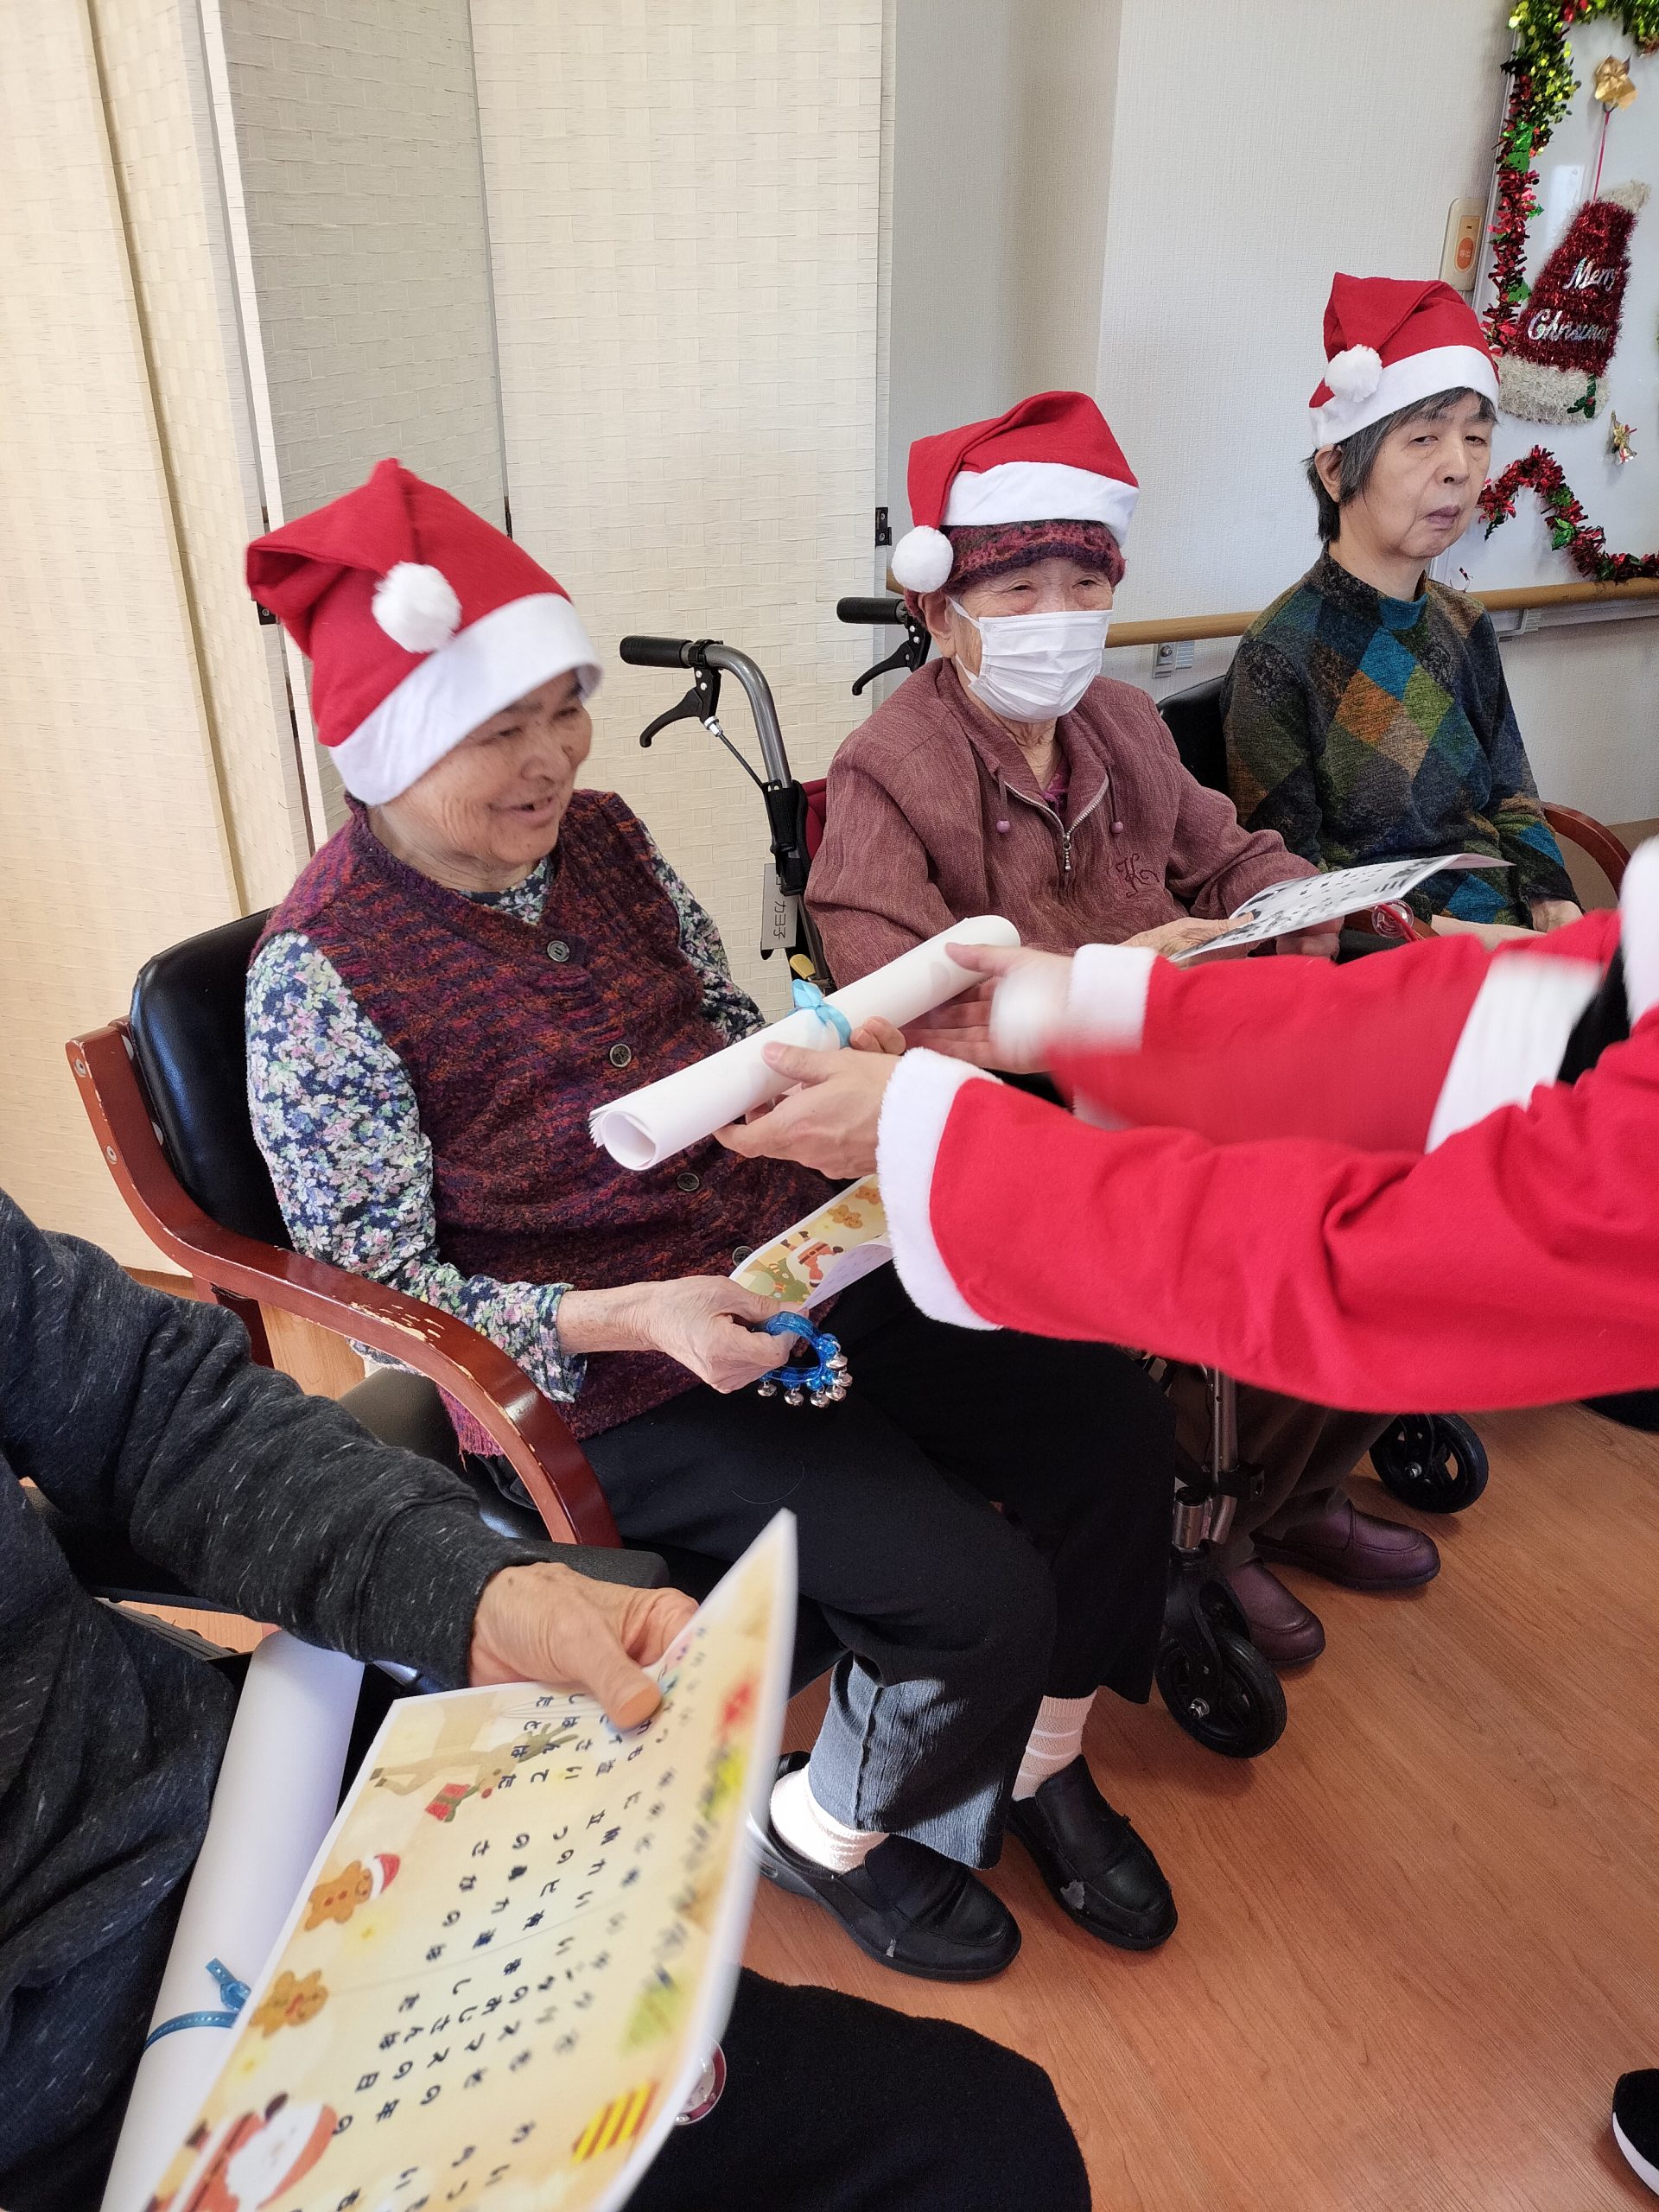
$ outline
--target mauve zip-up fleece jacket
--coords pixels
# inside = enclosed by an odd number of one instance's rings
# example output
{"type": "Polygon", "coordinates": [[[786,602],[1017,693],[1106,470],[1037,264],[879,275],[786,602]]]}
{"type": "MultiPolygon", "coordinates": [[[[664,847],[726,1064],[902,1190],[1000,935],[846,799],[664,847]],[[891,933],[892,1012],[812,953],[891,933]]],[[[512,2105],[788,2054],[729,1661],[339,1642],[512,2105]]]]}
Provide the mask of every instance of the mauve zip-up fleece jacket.
{"type": "Polygon", "coordinates": [[[199,1594],[353,1656],[400,1660],[447,1687],[465,1681],[472,1621],[484,1583],[501,1567],[551,1555],[489,1532],[464,1485],[445,1469],[375,1440],[347,1414],[251,1362],[242,1325],[226,1312],[139,1287],[96,1247],[41,1232],[0,1192],[0,2202],[12,2212],[87,2212],[96,2205],[209,1806],[237,1699],[232,1681],[212,1665],[86,1594],[22,1483],[77,1520],[116,1531],[199,1594]]]}
{"type": "Polygon", "coordinates": [[[969,702],[950,663],[935,660],[916,671],[841,747],[828,774],[826,836],[812,866],[807,897],[834,980],[844,985],[966,917],[996,912],[1015,924],[1026,945],[1067,954],[1086,943],[1116,943],[1188,914],[1221,919],[1268,885],[1317,872],[1271,831],[1246,832],[1229,798],[1198,784],[1184,767],[1166,728],[1147,694],[1116,679],[1098,677],[1056,731],[1070,773],[1063,815],[1046,804],[1018,744],[969,702]]]}

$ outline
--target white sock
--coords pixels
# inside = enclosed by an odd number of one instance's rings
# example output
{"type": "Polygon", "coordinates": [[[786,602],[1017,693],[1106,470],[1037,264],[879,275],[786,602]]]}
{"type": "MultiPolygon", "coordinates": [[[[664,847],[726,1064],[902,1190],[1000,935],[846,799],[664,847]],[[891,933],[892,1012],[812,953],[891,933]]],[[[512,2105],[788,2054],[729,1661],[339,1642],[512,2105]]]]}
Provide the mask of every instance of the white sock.
{"type": "Polygon", "coordinates": [[[1012,1796],[1016,1802],[1032,1797],[1042,1783],[1071,1764],[1081,1754],[1084,1726],[1094,1700],[1093,1695],[1071,1699],[1044,1696],[1014,1784],[1012,1796]]]}
{"type": "Polygon", "coordinates": [[[848,1827],[823,1809],[811,1794],[805,1766],[784,1776],[775,1785],[770,1802],[771,1822],[782,1840],[801,1856],[840,1874],[854,1871],[887,1837],[885,1832],[864,1832],[848,1827]]]}

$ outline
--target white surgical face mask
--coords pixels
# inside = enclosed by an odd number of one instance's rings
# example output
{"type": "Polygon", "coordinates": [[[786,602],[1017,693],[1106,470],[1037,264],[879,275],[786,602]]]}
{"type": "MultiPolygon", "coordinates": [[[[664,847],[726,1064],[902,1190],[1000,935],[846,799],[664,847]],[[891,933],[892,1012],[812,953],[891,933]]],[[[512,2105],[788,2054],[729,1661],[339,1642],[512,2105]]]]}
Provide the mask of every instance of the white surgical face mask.
{"type": "Polygon", "coordinates": [[[1043,613],[1012,616],[973,618],[952,598],[950,607],[977,631],[982,645],[981,668],[975,675],[957,658],[957,672],[972,695],[990,711],[1018,721],[1042,722],[1071,711],[1101,670],[1109,617],[1109,610],[1043,613]]]}

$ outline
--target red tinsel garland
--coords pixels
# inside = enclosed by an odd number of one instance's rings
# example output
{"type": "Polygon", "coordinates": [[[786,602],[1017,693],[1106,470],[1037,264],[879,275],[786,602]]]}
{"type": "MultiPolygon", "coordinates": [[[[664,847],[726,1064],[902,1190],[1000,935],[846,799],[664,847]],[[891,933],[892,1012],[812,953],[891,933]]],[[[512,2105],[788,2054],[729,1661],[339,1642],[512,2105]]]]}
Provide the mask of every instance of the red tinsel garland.
{"type": "Polygon", "coordinates": [[[1529,488],[1538,496],[1549,524],[1552,547],[1567,551],[1581,575],[1596,582],[1614,583],[1659,575],[1659,552],[1643,556],[1606,553],[1605,531],[1589,522],[1583,507],[1567,483],[1559,462],[1547,448],[1537,444],[1486,485],[1480,495],[1479,508],[1486,524],[1486,536],[1514,515],[1518,493],[1529,488]]]}
{"type": "Polygon", "coordinates": [[[1536,170],[1529,165],[1534,132],[1527,120],[1534,103],[1531,73],[1522,69],[1515,73],[1504,124],[1495,207],[1491,232],[1493,250],[1490,270],[1495,297],[1483,319],[1493,351],[1502,353],[1514,338],[1529,291],[1524,275],[1529,222],[1538,209],[1536,170]]]}

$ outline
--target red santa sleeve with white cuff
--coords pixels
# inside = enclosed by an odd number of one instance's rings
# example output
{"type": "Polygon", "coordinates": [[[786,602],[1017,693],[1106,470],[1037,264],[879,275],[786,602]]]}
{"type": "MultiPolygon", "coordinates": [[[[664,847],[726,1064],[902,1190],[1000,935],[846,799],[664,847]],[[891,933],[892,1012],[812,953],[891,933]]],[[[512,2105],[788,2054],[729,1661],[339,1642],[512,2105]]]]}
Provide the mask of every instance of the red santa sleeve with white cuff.
{"type": "MultiPolygon", "coordinates": [[[[1659,1179],[1649,1165],[1659,1131],[1659,879],[1657,847],[1627,879],[1624,947],[1635,1033],[1571,1088],[1550,1081],[1560,1057],[1543,1064],[1564,1013],[1552,1003],[1541,1025],[1511,1024],[1522,1048],[1505,1073],[1497,1051],[1486,1054],[1488,1089],[1542,1082],[1528,1104],[1502,1103],[1425,1149],[1463,1038],[1427,1014],[1441,972],[1470,1026],[1486,976],[1516,956],[1471,963],[1460,938],[1314,976],[1269,1020],[1269,984],[1249,1046],[1268,1061],[1279,1058],[1281,1037],[1302,1039],[1299,1063],[1311,1082],[1319,1072],[1303,1019],[1310,990],[1331,1014],[1321,1048],[1326,1071],[1357,1041],[1344,1005],[1381,1011],[1412,981],[1421,1050],[1400,1030],[1414,1141],[1384,1147],[1306,1135],[1220,1142],[1186,1128],[1099,1128],[927,1053],[907,1054],[888,1087],[879,1140],[879,1167],[900,1277],[922,1308],[947,1320],[1135,1345],[1221,1367],[1243,1380],[1342,1407],[1435,1411],[1478,1402],[1526,1404],[1650,1386],[1659,1378],[1659,1179]]],[[[1550,959],[1611,951],[1612,918],[1594,917],[1550,940],[1550,959]]],[[[1211,993],[1256,984],[1250,963],[1182,977],[1211,993]]],[[[1163,976],[1147,977],[1147,1035],[1163,976]]]]}
{"type": "Polygon", "coordinates": [[[1073,958],[1068,980],[1049,963],[1013,971],[993,1001],[992,1040],[1015,1066],[1041,1060],[1072,1096],[1080,1117],[1107,1126],[1162,1123],[1196,1129],[1221,1141],[1305,1134],[1375,1148],[1424,1148],[1439,1113],[1441,1135],[1531,1087],[1504,1088],[1508,1071],[1554,1072],[1573,1025],[1597,987],[1618,934],[1618,917],[1599,913],[1550,937],[1493,953],[1467,936],[1433,941],[1347,965],[1292,957],[1180,968],[1139,947],[1086,946],[1073,958]]]}

